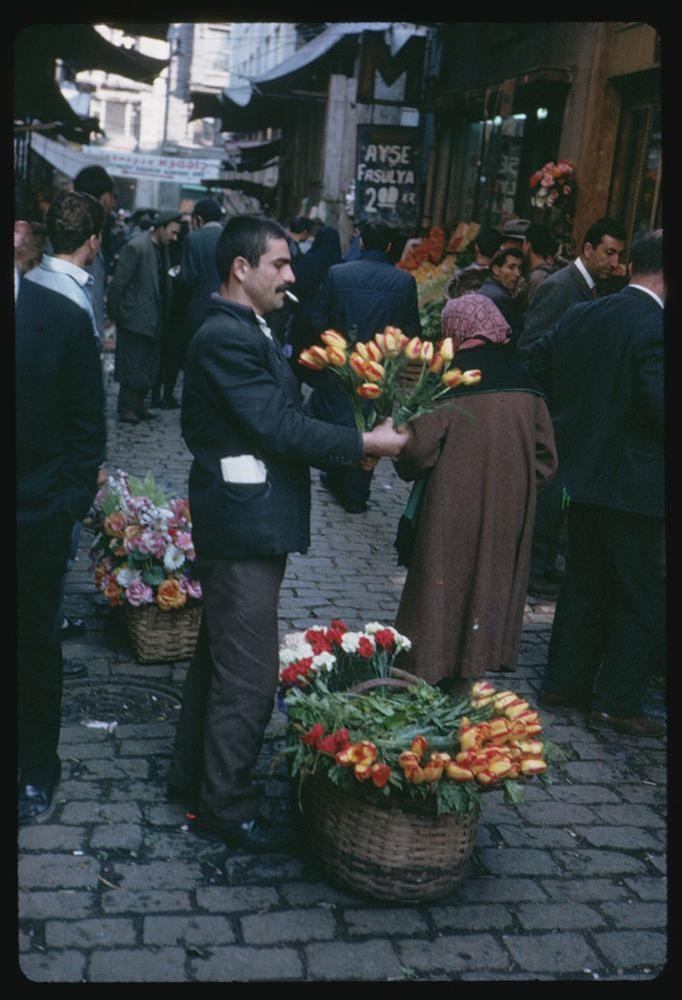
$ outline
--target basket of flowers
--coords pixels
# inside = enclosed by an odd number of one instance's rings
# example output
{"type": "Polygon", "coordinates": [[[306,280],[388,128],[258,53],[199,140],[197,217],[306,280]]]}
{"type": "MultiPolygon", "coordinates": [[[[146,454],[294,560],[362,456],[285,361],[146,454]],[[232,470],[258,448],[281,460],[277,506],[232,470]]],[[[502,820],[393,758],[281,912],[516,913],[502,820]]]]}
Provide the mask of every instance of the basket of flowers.
{"type": "Polygon", "coordinates": [[[394,667],[395,656],[410,643],[394,629],[373,622],[361,632],[351,632],[343,622],[335,621],[327,628],[315,628],[285,637],[280,652],[280,702],[288,713],[287,742],[294,802],[304,843],[333,880],[371,898],[396,902],[418,902],[448,894],[463,876],[476,839],[482,795],[493,788],[503,788],[510,801],[519,801],[524,780],[547,771],[538,713],[512,691],[497,691],[488,682],[477,682],[458,699],[394,667]]]}
{"type": "Polygon", "coordinates": [[[117,469],[98,492],[94,502],[91,522],[96,534],[90,552],[91,567],[97,588],[106,598],[110,607],[123,609],[127,632],[137,659],[141,663],[165,662],[192,657],[196,644],[202,615],[201,586],[196,576],[194,547],[192,543],[190,511],[186,500],[178,497],[167,497],[156,485],[151,474],[140,481],[117,469]]]}

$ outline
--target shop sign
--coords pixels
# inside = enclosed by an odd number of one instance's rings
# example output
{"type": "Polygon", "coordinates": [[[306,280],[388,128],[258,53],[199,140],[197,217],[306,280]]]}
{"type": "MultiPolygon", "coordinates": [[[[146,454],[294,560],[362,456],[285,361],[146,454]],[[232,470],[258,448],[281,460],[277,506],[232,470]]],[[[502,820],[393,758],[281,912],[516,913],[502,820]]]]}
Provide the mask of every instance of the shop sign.
{"type": "Polygon", "coordinates": [[[421,130],[415,127],[360,125],[357,129],[357,145],[355,183],[355,218],[365,220],[381,220],[391,225],[409,228],[415,225],[417,220],[421,159],[421,130]]]}

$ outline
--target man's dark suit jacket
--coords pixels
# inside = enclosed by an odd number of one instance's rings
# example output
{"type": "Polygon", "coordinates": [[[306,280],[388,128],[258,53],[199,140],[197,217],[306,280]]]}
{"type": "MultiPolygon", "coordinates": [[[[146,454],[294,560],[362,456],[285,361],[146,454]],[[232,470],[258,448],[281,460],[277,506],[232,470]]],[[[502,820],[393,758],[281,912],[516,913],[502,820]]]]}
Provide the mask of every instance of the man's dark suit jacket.
{"type": "Polygon", "coordinates": [[[89,314],[62,295],[22,279],[15,309],[16,349],[17,523],[26,525],[66,514],[72,521],[81,520],[86,515],[95,494],[97,470],[104,458],[105,424],[100,360],[89,314]]]}
{"type": "Polygon", "coordinates": [[[592,301],[593,297],[592,291],[577,266],[572,262],[549,276],[538,287],[533,297],[532,302],[525,316],[522,333],[517,344],[517,349],[520,354],[527,354],[533,344],[556,324],[572,305],[585,301],[592,301]]]}
{"type": "Polygon", "coordinates": [[[384,253],[377,251],[365,251],[361,259],[332,266],[323,280],[311,309],[311,324],[318,334],[328,327],[348,335],[354,325],[357,330],[357,340],[366,341],[389,325],[397,326],[409,337],[421,335],[416,281],[411,274],[392,265],[384,253]]]}
{"type": "Polygon", "coordinates": [[[306,550],[309,544],[310,465],[344,465],[360,461],[363,443],[357,429],[331,426],[303,415],[298,385],[278,344],[264,334],[252,309],[213,295],[206,321],[190,341],[186,358],[181,420],[184,439],[194,457],[189,482],[194,544],[199,557],[219,560],[250,559],[306,550]],[[264,464],[265,473],[263,482],[225,482],[220,459],[248,455],[264,464]]]}
{"type": "Polygon", "coordinates": [[[190,336],[197,331],[206,318],[211,294],[220,290],[220,278],[216,261],[216,247],[223,228],[219,222],[205,224],[199,229],[191,232],[183,239],[180,275],[180,280],[188,287],[188,319],[190,336]]]}
{"type": "Polygon", "coordinates": [[[664,403],[663,364],[663,309],[647,292],[628,286],[620,292],[589,303],[573,306],[556,326],[533,346],[529,356],[528,366],[546,390],[555,428],[560,477],[573,501],[657,517],[664,515],[664,462],[663,439],[664,403]]]}
{"type": "Polygon", "coordinates": [[[108,302],[109,313],[116,323],[126,330],[151,338],[158,339],[167,320],[171,303],[172,281],[168,273],[170,266],[170,258],[167,245],[158,250],[149,232],[129,240],[123,247],[109,287],[108,302]],[[159,252],[163,262],[162,268],[164,288],[159,287],[159,252]]]}

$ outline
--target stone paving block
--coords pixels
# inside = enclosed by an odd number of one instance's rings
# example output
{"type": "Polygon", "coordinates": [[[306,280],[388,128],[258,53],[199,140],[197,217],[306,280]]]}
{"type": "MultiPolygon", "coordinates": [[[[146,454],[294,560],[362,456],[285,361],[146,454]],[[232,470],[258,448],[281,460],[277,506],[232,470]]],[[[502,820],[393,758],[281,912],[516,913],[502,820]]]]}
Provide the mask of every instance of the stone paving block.
{"type": "Polygon", "coordinates": [[[146,948],[135,949],[123,948],[95,951],[91,957],[89,968],[89,982],[185,982],[188,978],[185,971],[186,953],[184,949],[167,947],[158,949],[146,948]]]}
{"type": "Polygon", "coordinates": [[[235,942],[235,934],[231,924],[226,918],[217,916],[153,916],[144,917],[143,945],[155,945],[210,946],[218,944],[230,944],[235,942]]]}
{"type": "Polygon", "coordinates": [[[631,769],[624,764],[611,763],[605,759],[601,761],[570,761],[562,764],[562,769],[573,783],[603,783],[607,785],[620,784],[636,784],[636,778],[631,769]]]}
{"type": "MultiPolygon", "coordinates": [[[[173,741],[175,733],[175,725],[170,722],[150,722],[146,723],[123,723],[118,726],[114,735],[116,740],[121,742],[133,738],[138,738],[145,741],[149,739],[158,738],[163,738],[173,741]]],[[[144,670],[147,670],[149,665],[145,665],[144,670]]]]}
{"type": "Polygon", "coordinates": [[[625,798],[628,804],[647,804],[660,809],[662,814],[665,814],[667,797],[665,783],[661,782],[660,784],[653,783],[628,786],[625,798]]]}
{"type": "Polygon", "coordinates": [[[442,970],[446,972],[460,972],[474,968],[495,969],[506,969],[510,966],[509,958],[492,935],[461,933],[453,936],[440,935],[436,940],[407,940],[398,942],[398,948],[403,966],[421,972],[431,972],[435,970],[442,970]]]}
{"type": "Polygon", "coordinates": [[[668,915],[666,906],[664,902],[634,902],[628,900],[621,903],[604,903],[601,907],[602,912],[614,923],[617,928],[653,928],[660,929],[666,927],[668,915]]]}
{"type": "Polygon", "coordinates": [[[239,854],[226,858],[224,866],[224,872],[229,883],[251,884],[260,882],[277,884],[284,880],[291,880],[304,877],[304,861],[292,858],[288,860],[283,854],[270,862],[264,857],[239,854]]]}
{"type": "Polygon", "coordinates": [[[102,894],[101,903],[103,911],[107,913],[171,913],[181,911],[188,911],[193,909],[189,892],[185,891],[157,889],[136,891],[120,889],[108,889],[102,894]]]}
{"type": "Polygon", "coordinates": [[[624,879],[626,886],[644,900],[650,900],[654,901],[667,899],[667,879],[658,877],[638,877],[636,878],[628,878],[624,879]]]}
{"type": "Polygon", "coordinates": [[[100,785],[94,782],[86,781],[82,781],[78,779],[68,779],[61,781],[54,799],[55,804],[62,804],[76,800],[95,800],[101,793],[101,789],[100,785]]]}
{"type": "Polygon", "coordinates": [[[143,838],[141,825],[136,822],[128,825],[110,824],[103,824],[95,827],[90,838],[90,845],[91,849],[105,848],[110,849],[123,849],[137,851],[142,846],[143,838]]]}
{"type": "Polygon", "coordinates": [[[112,802],[127,802],[136,800],[140,802],[143,810],[151,802],[165,802],[166,798],[165,788],[155,785],[148,781],[122,780],[112,785],[108,796],[112,802]]]}
{"type": "Polygon", "coordinates": [[[83,982],[86,963],[86,956],[81,952],[73,950],[57,952],[50,954],[42,952],[32,952],[20,955],[19,967],[24,976],[31,982],[83,982]]]}
{"type": "Polygon", "coordinates": [[[146,862],[122,862],[116,861],[115,866],[116,879],[112,879],[122,888],[138,891],[146,889],[193,889],[204,880],[199,864],[185,861],[162,862],[158,861],[146,862]]]}
{"type": "Polygon", "coordinates": [[[621,930],[595,933],[592,939],[595,945],[616,968],[626,970],[648,965],[656,965],[661,966],[666,962],[668,945],[666,933],[637,930],[621,930]]]}
{"type": "Polygon", "coordinates": [[[401,963],[388,940],[375,939],[358,944],[348,944],[340,941],[307,945],[305,949],[308,966],[308,978],[317,981],[321,980],[332,981],[366,980],[378,982],[402,977],[401,963]]]}
{"type": "Polygon", "coordinates": [[[513,918],[508,908],[498,904],[486,904],[464,903],[458,906],[430,906],[430,917],[439,930],[461,930],[464,926],[468,930],[487,930],[503,928],[513,924],[513,918]]]}
{"type": "Polygon", "coordinates": [[[595,877],[591,877],[587,879],[581,879],[563,878],[542,880],[541,884],[550,897],[555,900],[569,900],[579,902],[593,900],[599,902],[604,900],[625,899],[630,892],[622,882],[595,877]]]}
{"type": "Polygon", "coordinates": [[[62,812],[61,819],[62,823],[77,825],[87,823],[130,823],[139,822],[141,817],[139,805],[135,802],[115,803],[105,803],[94,801],[67,803],[62,812]]]}
{"type": "Polygon", "coordinates": [[[130,756],[137,755],[145,757],[149,755],[165,754],[170,755],[173,749],[173,738],[158,739],[121,740],[120,751],[121,756],[130,756]]]}
{"type": "Polygon", "coordinates": [[[284,948],[254,948],[234,946],[222,948],[211,948],[211,954],[206,958],[192,958],[189,965],[193,979],[201,982],[216,981],[221,982],[282,981],[300,981],[303,977],[303,968],[301,959],[294,949],[284,948]]]}
{"type": "Polygon", "coordinates": [[[575,845],[576,837],[566,830],[555,827],[534,827],[506,826],[500,825],[496,828],[506,844],[510,846],[527,847],[542,849],[557,848],[565,847],[569,848],[575,845]]]}
{"type": "Polygon", "coordinates": [[[96,886],[99,869],[99,862],[89,857],[75,857],[65,854],[44,853],[37,855],[25,855],[19,859],[18,874],[18,883],[21,888],[28,889],[34,888],[41,889],[64,887],[68,888],[96,886]]]}
{"type": "Polygon", "coordinates": [[[468,901],[479,902],[516,902],[526,900],[535,901],[543,901],[548,898],[540,885],[530,879],[523,879],[511,877],[488,877],[467,878],[458,886],[457,893],[458,898],[468,901]]]}
{"type": "Polygon", "coordinates": [[[376,908],[372,907],[364,910],[345,910],[344,915],[345,922],[351,935],[385,935],[414,933],[419,934],[427,933],[429,929],[426,921],[422,915],[415,910],[407,908],[376,908]]]}
{"type": "Polygon", "coordinates": [[[591,850],[584,849],[573,852],[555,852],[555,856],[564,870],[572,874],[587,878],[597,875],[606,875],[618,873],[646,873],[646,865],[640,860],[629,855],[622,851],[591,850]]]}
{"type": "Polygon", "coordinates": [[[666,854],[655,854],[649,851],[646,855],[646,859],[649,863],[651,865],[662,873],[667,873],[668,867],[666,854]]]}
{"type": "Polygon", "coordinates": [[[517,807],[523,822],[531,825],[567,827],[572,827],[576,824],[591,824],[594,820],[594,815],[591,809],[585,806],[572,803],[559,803],[551,800],[540,803],[529,805],[522,804],[517,807]]]}
{"type": "Polygon", "coordinates": [[[82,849],[85,842],[85,832],[82,827],[76,827],[53,824],[35,825],[20,828],[18,840],[20,850],[39,850],[70,851],[82,849]]]}
{"type": "Polygon", "coordinates": [[[481,864],[492,874],[503,875],[510,873],[525,875],[536,875],[559,874],[560,870],[556,863],[546,851],[529,848],[484,848],[476,851],[476,855],[481,864]]]}
{"type": "MultiPolygon", "coordinates": [[[[551,784],[548,790],[552,798],[562,802],[590,805],[596,805],[602,803],[608,803],[619,804],[621,800],[613,790],[600,785],[581,785],[551,784]]],[[[594,813],[601,816],[601,809],[594,808],[594,813]]]]}
{"type": "Polygon", "coordinates": [[[72,946],[87,949],[98,945],[108,947],[135,944],[135,932],[132,920],[121,918],[92,918],[81,920],[48,920],[45,927],[46,946],[59,948],[72,946]]]}
{"type": "Polygon", "coordinates": [[[551,974],[571,973],[579,975],[585,967],[592,969],[599,967],[599,959],[581,933],[563,933],[541,934],[523,936],[513,935],[502,935],[502,942],[509,951],[515,963],[526,973],[533,973],[537,972],[551,974]]]}
{"type": "Polygon", "coordinates": [[[123,759],[119,758],[115,760],[89,760],[82,763],[82,776],[97,780],[105,779],[120,780],[130,778],[147,779],[149,774],[149,762],[143,759],[137,758],[123,759]]]}
{"type": "Polygon", "coordinates": [[[317,907],[309,909],[299,909],[245,916],[241,918],[242,937],[246,944],[275,944],[291,942],[305,942],[334,939],[336,931],[336,921],[327,908],[317,907]]]}
{"type": "Polygon", "coordinates": [[[42,920],[49,918],[69,918],[74,919],[90,915],[96,903],[95,895],[89,891],[65,890],[44,891],[34,890],[20,890],[18,896],[18,911],[19,919],[42,920]]]}
{"type": "Polygon", "coordinates": [[[290,906],[310,906],[318,904],[332,905],[341,904],[357,904],[358,896],[349,891],[345,891],[327,882],[297,882],[293,883],[286,883],[278,887],[290,906]]]}
{"type": "Polygon", "coordinates": [[[575,827],[576,832],[594,847],[610,847],[628,849],[660,849],[660,841],[639,827],[633,826],[601,826],[575,827]]]}
{"type": "Polygon", "coordinates": [[[572,902],[529,904],[521,904],[516,911],[518,919],[523,928],[527,930],[543,930],[558,929],[571,930],[605,926],[605,921],[595,909],[582,903],[572,902]]]}
{"type": "Polygon", "coordinates": [[[666,827],[666,818],[664,813],[660,813],[649,806],[632,804],[622,805],[612,805],[607,804],[595,807],[594,812],[600,821],[614,826],[626,824],[630,826],[639,826],[658,829],[666,827]]]}

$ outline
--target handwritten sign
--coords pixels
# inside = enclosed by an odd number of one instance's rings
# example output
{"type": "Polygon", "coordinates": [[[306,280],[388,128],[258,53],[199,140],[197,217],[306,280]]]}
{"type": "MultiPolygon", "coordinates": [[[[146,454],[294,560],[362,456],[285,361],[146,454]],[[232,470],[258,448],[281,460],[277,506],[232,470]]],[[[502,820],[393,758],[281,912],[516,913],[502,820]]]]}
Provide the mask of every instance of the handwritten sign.
{"type": "Polygon", "coordinates": [[[355,186],[355,218],[363,220],[380,220],[394,226],[411,227],[417,224],[418,198],[421,162],[421,131],[415,127],[360,125],[357,129],[357,144],[355,186]]]}

